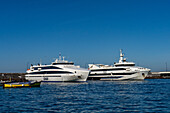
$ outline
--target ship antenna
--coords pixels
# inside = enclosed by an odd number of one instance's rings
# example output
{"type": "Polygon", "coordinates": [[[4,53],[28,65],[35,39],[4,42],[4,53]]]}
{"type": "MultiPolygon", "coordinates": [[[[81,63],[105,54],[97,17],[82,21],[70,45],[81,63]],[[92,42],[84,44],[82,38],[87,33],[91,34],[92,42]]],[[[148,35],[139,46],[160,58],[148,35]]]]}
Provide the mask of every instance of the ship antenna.
{"type": "Polygon", "coordinates": [[[167,71],[167,61],[166,63],[166,73],[167,71]]]}
{"type": "Polygon", "coordinates": [[[120,49],[120,56],[119,63],[122,63],[124,54],[122,53],[122,49],[120,49]]]}
{"type": "Polygon", "coordinates": [[[59,53],[59,61],[61,61],[61,53],[59,53]]]}
{"type": "Polygon", "coordinates": [[[27,70],[28,68],[29,62],[27,62],[27,70]]]}
{"type": "Polygon", "coordinates": [[[40,60],[40,66],[42,63],[41,58],[40,60]]]}
{"type": "Polygon", "coordinates": [[[122,49],[120,49],[120,57],[123,57],[125,55],[122,53],[122,49]]]}

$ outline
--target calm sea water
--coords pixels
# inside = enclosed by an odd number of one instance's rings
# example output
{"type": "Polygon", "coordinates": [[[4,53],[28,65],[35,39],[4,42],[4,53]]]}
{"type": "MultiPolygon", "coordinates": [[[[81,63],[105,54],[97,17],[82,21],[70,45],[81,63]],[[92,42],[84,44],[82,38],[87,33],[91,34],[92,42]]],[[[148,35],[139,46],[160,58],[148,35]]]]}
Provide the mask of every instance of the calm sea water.
{"type": "Polygon", "coordinates": [[[85,83],[64,83],[46,84],[42,84],[40,88],[24,88],[4,89],[0,86],[0,112],[80,112],[84,113],[89,112],[89,113],[94,112],[162,112],[170,112],[170,79],[149,79],[151,80],[139,81],[122,81],[118,82],[108,81],[89,81],[85,83]]]}

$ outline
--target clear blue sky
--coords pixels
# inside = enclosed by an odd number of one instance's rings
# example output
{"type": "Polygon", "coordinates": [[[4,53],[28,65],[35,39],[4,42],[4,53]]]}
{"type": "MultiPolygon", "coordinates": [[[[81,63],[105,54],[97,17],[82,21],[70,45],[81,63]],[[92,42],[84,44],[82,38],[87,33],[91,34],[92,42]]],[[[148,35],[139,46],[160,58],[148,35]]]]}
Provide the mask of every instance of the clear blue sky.
{"type": "Polygon", "coordinates": [[[165,62],[167,62],[169,72],[170,70],[170,0],[1,0],[0,3],[0,72],[25,72],[28,63],[37,64],[41,59],[43,63],[49,64],[57,57],[60,51],[69,61],[73,61],[78,65],[85,67],[89,63],[94,63],[113,64],[113,62],[118,61],[119,55],[119,49],[123,49],[124,52],[129,61],[134,61],[138,65],[150,68],[154,71],[165,71],[165,62]]]}

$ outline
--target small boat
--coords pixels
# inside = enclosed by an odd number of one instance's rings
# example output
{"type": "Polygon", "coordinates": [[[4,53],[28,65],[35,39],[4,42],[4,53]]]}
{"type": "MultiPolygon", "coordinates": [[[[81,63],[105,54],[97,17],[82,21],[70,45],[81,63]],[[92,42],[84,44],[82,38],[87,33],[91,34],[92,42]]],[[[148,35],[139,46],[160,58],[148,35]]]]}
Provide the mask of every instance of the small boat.
{"type": "Polygon", "coordinates": [[[28,82],[19,82],[9,83],[5,83],[3,84],[3,88],[18,88],[31,87],[29,88],[34,87],[40,87],[41,82],[34,81],[30,81],[28,82]]]}

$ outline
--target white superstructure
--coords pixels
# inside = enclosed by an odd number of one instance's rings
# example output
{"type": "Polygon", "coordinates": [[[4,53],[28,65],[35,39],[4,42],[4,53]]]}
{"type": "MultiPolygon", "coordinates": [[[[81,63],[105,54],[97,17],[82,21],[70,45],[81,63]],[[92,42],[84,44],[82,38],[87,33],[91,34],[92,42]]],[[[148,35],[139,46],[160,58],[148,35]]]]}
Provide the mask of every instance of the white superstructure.
{"type": "Polygon", "coordinates": [[[136,63],[130,62],[126,62],[126,59],[123,58],[124,54],[122,53],[122,49],[120,52],[120,56],[119,63],[115,63],[114,66],[105,65],[101,64],[89,64],[89,67],[90,73],[88,77],[89,80],[142,80],[147,76],[149,71],[151,70],[149,69],[140,67],[136,67],[135,64],[136,63]]]}
{"type": "Polygon", "coordinates": [[[88,80],[139,80],[143,79],[142,73],[141,73],[138,71],[134,71],[132,70],[128,67],[117,67],[111,66],[100,64],[89,64],[90,73],[88,77],[88,80]]]}
{"type": "Polygon", "coordinates": [[[148,74],[150,70],[150,69],[136,66],[135,67],[135,63],[133,62],[127,62],[125,57],[124,59],[124,53],[123,55],[122,50],[120,50],[120,57],[119,62],[114,64],[115,67],[128,67],[132,70],[136,71],[140,71],[144,77],[145,78],[148,74]]]}
{"type": "Polygon", "coordinates": [[[81,82],[86,81],[89,73],[89,71],[85,69],[81,68],[79,67],[81,66],[75,66],[73,62],[69,62],[64,60],[64,56],[62,61],[61,57],[60,55],[60,58],[55,60],[56,61],[51,63],[53,64],[49,65],[40,65],[42,64],[35,65],[31,65],[30,69],[27,70],[27,74],[25,76],[27,80],[35,80],[45,82],[77,82],[75,81],[81,82]]]}

